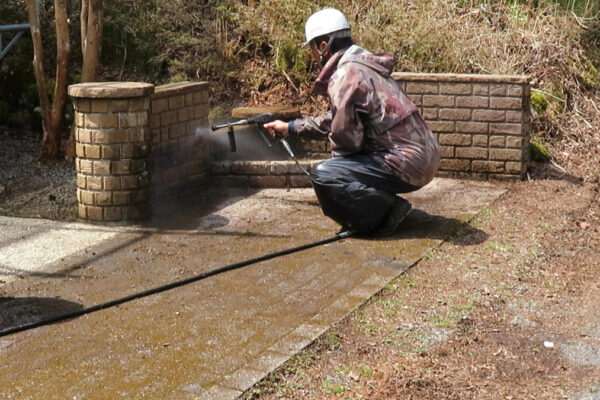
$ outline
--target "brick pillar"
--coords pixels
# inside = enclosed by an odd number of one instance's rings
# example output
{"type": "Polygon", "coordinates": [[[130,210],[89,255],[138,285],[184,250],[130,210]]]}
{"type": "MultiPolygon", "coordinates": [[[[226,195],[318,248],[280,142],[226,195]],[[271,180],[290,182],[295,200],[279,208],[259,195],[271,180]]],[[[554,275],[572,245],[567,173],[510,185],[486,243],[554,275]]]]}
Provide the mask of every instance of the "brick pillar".
{"type": "Polygon", "coordinates": [[[129,82],[93,82],[73,85],[69,87],[69,94],[73,99],[75,114],[76,163],[77,177],[77,193],[79,216],[83,219],[96,222],[128,222],[147,218],[150,214],[150,186],[147,160],[150,153],[149,104],[154,88],[152,84],[129,82]]]}

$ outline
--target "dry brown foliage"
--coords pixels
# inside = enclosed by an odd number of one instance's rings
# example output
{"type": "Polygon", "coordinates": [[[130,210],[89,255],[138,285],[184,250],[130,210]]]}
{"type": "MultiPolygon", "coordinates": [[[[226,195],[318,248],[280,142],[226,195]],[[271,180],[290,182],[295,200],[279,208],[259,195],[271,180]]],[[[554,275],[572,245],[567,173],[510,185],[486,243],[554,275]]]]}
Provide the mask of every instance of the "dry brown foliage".
{"type": "MultiPolygon", "coordinates": [[[[397,60],[396,70],[414,72],[438,72],[530,75],[534,96],[546,103],[543,108],[533,110],[533,130],[535,139],[550,148],[553,161],[551,173],[570,173],[589,181],[598,180],[598,138],[599,114],[600,21],[591,4],[586,17],[579,17],[553,3],[543,0],[524,4],[499,0],[450,1],[446,0],[417,1],[409,0],[385,1],[366,1],[348,0],[328,3],[343,10],[352,25],[354,41],[375,52],[393,51],[397,60]]],[[[327,106],[323,99],[313,99],[305,104],[317,67],[307,62],[294,64],[295,57],[282,68],[279,55],[292,44],[302,41],[302,21],[317,8],[314,3],[306,0],[295,2],[297,12],[292,16],[280,9],[281,1],[262,1],[253,9],[240,4],[236,10],[240,16],[235,38],[236,54],[244,55],[240,71],[235,74],[241,85],[241,102],[250,105],[265,104],[302,105],[303,111],[310,113],[320,112],[327,106]]],[[[537,168],[531,172],[547,174],[548,168],[537,168]]],[[[299,51],[300,58],[309,56],[299,51]]]]}

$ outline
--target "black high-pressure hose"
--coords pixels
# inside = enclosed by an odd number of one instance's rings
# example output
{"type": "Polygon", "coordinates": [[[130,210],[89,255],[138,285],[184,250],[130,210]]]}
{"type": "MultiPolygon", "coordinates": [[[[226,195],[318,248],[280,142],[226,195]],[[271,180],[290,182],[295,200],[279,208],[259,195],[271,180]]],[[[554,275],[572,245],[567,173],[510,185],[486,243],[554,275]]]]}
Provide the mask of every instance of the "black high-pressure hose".
{"type": "Polygon", "coordinates": [[[113,300],[76,311],[53,317],[47,319],[10,328],[0,331],[0,337],[6,336],[16,333],[59,322],[74,318],[119,305],[137,299],[145,297],[189,284],[209,277],[271,259],[340,240],[351,236],[355,232],[351,231],[346,231],[337,234],[332,237],[303,245],[272,253],[212,270],[184,279],[113,300]]]}

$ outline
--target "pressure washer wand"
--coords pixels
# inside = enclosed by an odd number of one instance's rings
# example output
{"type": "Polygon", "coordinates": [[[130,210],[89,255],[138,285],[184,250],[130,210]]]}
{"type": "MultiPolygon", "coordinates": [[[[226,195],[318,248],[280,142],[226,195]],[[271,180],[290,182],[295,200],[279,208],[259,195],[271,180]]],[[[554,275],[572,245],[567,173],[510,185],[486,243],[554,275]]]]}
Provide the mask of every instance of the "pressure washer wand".
{"type": "MultiPolygon", "coordinates": [[[[260,134],[268,147],[272,147],[270,140],[266,137],[264,124],[277,119],[277,116],[272,113],[263,113],[251,117],[228,123],[214,125],[211,127],[212,131],[224,128],[228,128],[228,134],[231,152],[236,152],[236,143],[235,139],[234,126],[239,126],[255,124],[257,125],[260,134]]],[[[286,139],[281,135],[278,132],[276,140],[280,142],[286,151],[294,161],[300,170],[306,175],[310,176],[309,172],[303,167],[300,164],[286,139]]]]}
{"type": "Polygon", "coordinates": [[[212,131],[218,130],[224,128],[228,128],[228,133],[230,148],[230,152],[236,152],[236,145],[234,128],[232,127],[239,126],[243,126],[252,124],[256,124],[259,128],[259,132],[263,140],[264,140],[268,147],[272,147],[271,143],[268,139],[263,131],[264,129],[262,125],[275,119],[274,113],[264,113],[255,116],[240,120],[232,122],[221,124],[211,126],[212,131]]]}

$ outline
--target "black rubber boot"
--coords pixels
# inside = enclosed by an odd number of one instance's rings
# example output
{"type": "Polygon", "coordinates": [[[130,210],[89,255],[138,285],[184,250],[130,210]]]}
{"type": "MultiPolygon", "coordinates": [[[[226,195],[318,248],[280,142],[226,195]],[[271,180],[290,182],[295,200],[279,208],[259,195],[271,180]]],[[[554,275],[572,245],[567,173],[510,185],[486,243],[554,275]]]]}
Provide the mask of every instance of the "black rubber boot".
{"type": "Polygon", "coordinates": [[[395,202],[379,227],[378,227],[372,232],[374,236],[378,236],[380,237],[392,235],[397,231],[400,225],[410,213],[412,209],[411,204],[406,200],[400,197],[397,197],[395,202]]]}

